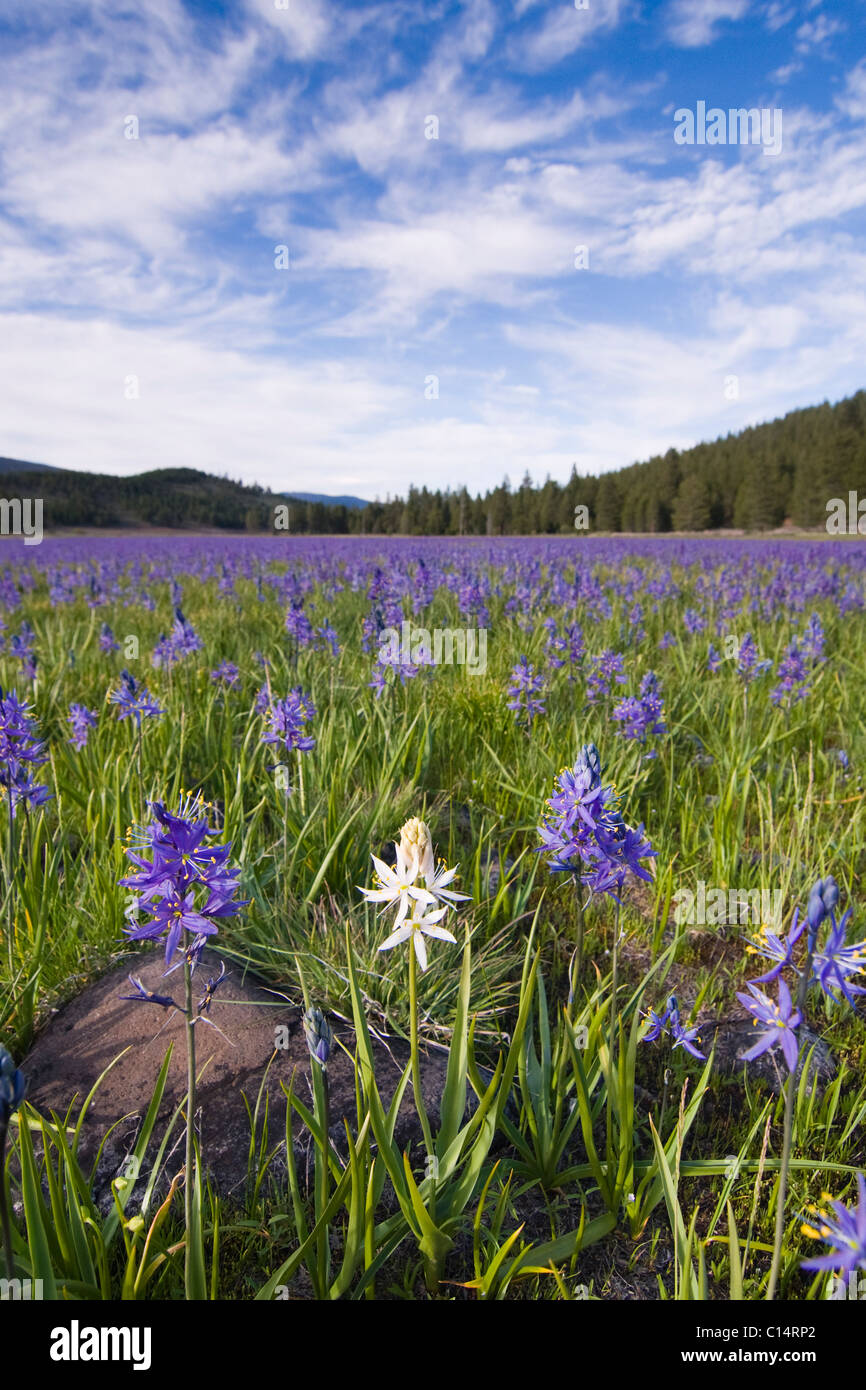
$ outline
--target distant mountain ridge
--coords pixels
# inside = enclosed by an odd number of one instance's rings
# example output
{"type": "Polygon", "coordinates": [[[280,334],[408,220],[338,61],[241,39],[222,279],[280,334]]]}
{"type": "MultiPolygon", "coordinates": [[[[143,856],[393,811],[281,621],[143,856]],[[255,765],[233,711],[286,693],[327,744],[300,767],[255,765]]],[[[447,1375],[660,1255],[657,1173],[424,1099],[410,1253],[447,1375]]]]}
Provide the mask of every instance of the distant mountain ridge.
{"type": "Polygon", "coordinates": [[[317,503],[329,506],[344,506],[348,508],[363,508],[371,504],[367,500],[351,495],[341,495],[337,496],[331,495],[301,492],[287,492],[283,493],[287,498],[304,502],[317,503]]]}
{"type": "Polygon", "coordinates": [[[605,533],[642,534],[715,531],[765,531],[787,526],[826,530],[829,509],[854,495],[866,502],[866,390],[839,401],[797,409],[780,418],[621,468],[598,476],[578,473],[576,464],[566,482],[549,478],[537,485],[527,473],[515,488],[507,477],[496,487],[472,496],[465,485],[455,490],[409,485],[407,494],[368,503],[357,497],[269,491],[190,468],[157,469],[128,478],[83,473],[0,459],[0,489],[7,494],[44,499],[44,527],[168,527],[186,531],[204,528],[283,534],[507,535],[605,533]],[[288,506],[288,517],[274,509],[288,506]]]}
{"type": "Polygon", "coordinates": [[[349,515],[357,515],[367,504],[360,499],[309,500],[285,493],[272,493],[257,485],[250,485],[190,468],[153,469],[137,475],[119,476],[75,471],[4,458],[0,462],[0,493],[43,499],[43,527],[48,531],[64,528],[169,528],[181,530],[213,529],[259,533],[300,534],[316,531],[349,532],[349,515]],[[278,511],[279,507],[288,510],[288,527],[278,511]]]}
{"type": "Polygon", "coordinates": [[[4,457],[0,457],[0,473],[12,472],[39,471],[57,472],[62,471],[53,466],[45,464],[28,462],[4,457]]]}

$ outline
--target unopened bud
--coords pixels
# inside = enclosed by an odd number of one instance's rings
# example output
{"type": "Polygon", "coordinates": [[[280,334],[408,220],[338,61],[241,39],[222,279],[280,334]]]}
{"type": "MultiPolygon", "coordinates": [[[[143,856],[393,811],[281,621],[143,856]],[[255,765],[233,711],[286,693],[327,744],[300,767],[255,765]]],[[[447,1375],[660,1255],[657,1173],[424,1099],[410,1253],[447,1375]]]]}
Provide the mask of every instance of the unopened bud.
{"type": "Polygon", "coordinates": [[[304,1031],[307,1043],[311,1056],[324,1068],[326,1067],[333,1047],[334,1034],[325,1016],[319,1008],[311,1008],[306,1011],[303,1018],[304,1031]]]}

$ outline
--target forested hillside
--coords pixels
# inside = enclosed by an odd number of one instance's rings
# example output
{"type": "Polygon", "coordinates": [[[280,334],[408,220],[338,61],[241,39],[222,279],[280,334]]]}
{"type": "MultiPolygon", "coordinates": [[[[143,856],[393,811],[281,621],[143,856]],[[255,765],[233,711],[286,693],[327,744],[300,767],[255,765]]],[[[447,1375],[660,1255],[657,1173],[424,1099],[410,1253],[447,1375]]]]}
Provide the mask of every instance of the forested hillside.
{"type": "MultiPolygon", "coordinates": [[[[770,529],[788,520],[803,528],[825,526],[828,501],[854,490],[866,498],[866,391],[832,405],[825,403],[680,452],[676,450],[598,477],[579,475],[576,466],[566,484],[549,479],[536,487],[528,474],[516,488],[507,479],[485,494],[411,487],[407,495],[358,507],[289,499],[291,533],[474,534],[520,534],[573,532],[576,517],[594,531],[656,532],[729,528],[770,529]]],[[[230,530],[263,531],[273,529],[275,510],[287,497],[192,469],[160,469],[127,478],[18,465],[3,459],[0,490],[5,497],[43,497],[45,528],[158,526],[192,530],[211,527],[230,530]]]]}

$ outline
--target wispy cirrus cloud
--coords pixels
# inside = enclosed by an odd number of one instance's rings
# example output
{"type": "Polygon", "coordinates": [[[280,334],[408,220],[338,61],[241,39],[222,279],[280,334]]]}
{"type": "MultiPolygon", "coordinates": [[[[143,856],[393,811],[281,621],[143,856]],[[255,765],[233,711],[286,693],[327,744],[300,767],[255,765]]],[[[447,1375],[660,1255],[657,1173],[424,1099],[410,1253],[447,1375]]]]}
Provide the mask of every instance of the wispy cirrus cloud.
{"type": "Polygon", "coordinates": [[[223,5],[167,0],[124,10],[106,0],[76,0],[61,32],[41,10],[10,0],[2,20],[0,129],[0,453],[122,473],[164,463],[193,464],[272,484],[374,495],[417,481],[489,486],[504,472],[567,475],[573,462],[597,471],[855,388],[863,356],[866,75],[848,56],[864,27],[848,12],[843,47],[837,17],[813,5],[714,0],[649,9],[638,0],[593,0],[589,9],[544,0],[360,3],[339,11],[319,0],[223,5]],[[673,110],[701,95],[697,49],[727,54],[712,81],[737,106],[763,105],[785,81],[784,150],[772,161],[752,147],[678,147],[673,140],[673,110]],[[142,382],[136,401],[122,394],[129,373],[142,382]],[[734,374],[740,394],[724,395],[723,380],[734,374]]]}
{"type": "Polygon", "coordinates": [[[688,48],[700,47],[713,42],[719,35],[720,27],[729,22],[742,19],[749,7],[749,0],[674,0],[668,9],[667,31],[670,38],[675,44],[688,48]]]}

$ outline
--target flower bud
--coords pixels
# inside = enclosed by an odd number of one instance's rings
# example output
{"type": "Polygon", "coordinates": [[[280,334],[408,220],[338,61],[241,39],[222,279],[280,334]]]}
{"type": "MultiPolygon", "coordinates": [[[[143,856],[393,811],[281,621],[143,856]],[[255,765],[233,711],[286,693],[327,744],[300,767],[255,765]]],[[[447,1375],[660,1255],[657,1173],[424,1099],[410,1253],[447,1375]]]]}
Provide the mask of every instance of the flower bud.
{"type": "Polygon", "coordinates": [[[15,1067],[15,1063],[7,1050],[0,1045],[0,1124],[6,1125],[12,1113],[20,1106],[27,1089],[27,1082],[23,1073],[15,1067]]]}
{"type": "Polygon", "coordinates": [[[414,867],[416,879],[420,874],[426,877],[433,876],[435,865],[431,838],[429,829],[425,822],[414,816],[402,826],[399,853],[405,865],[414,867]]]}
{"type": "Polygon", "coordinates": [[[839,889],[833,876],[829,876],[825,879],[819,879],[810,891],[807,914],[810,927],[814,934],[822,922],[832,912],[839,900],[839,889]]]}
{"type": "Polygon", "coordinates": [[[593,789],[600,785],[602,772],[600,755],[599,751],[594,743],[582,746],[575,765],[575,771],[579,773],[584,770],[589,772],[591,780],[589,789],[593,789]]]}
{"type": "Polygon", "coordinates": [[[332,1049],[334,1040],[334,1034],[325,1016],[320,1009],[314,1007],[306,1011],[303,1017],[304,1030],[307,1044],[311,1055],[322,1067],[326,1068],[332,1049]]]}

